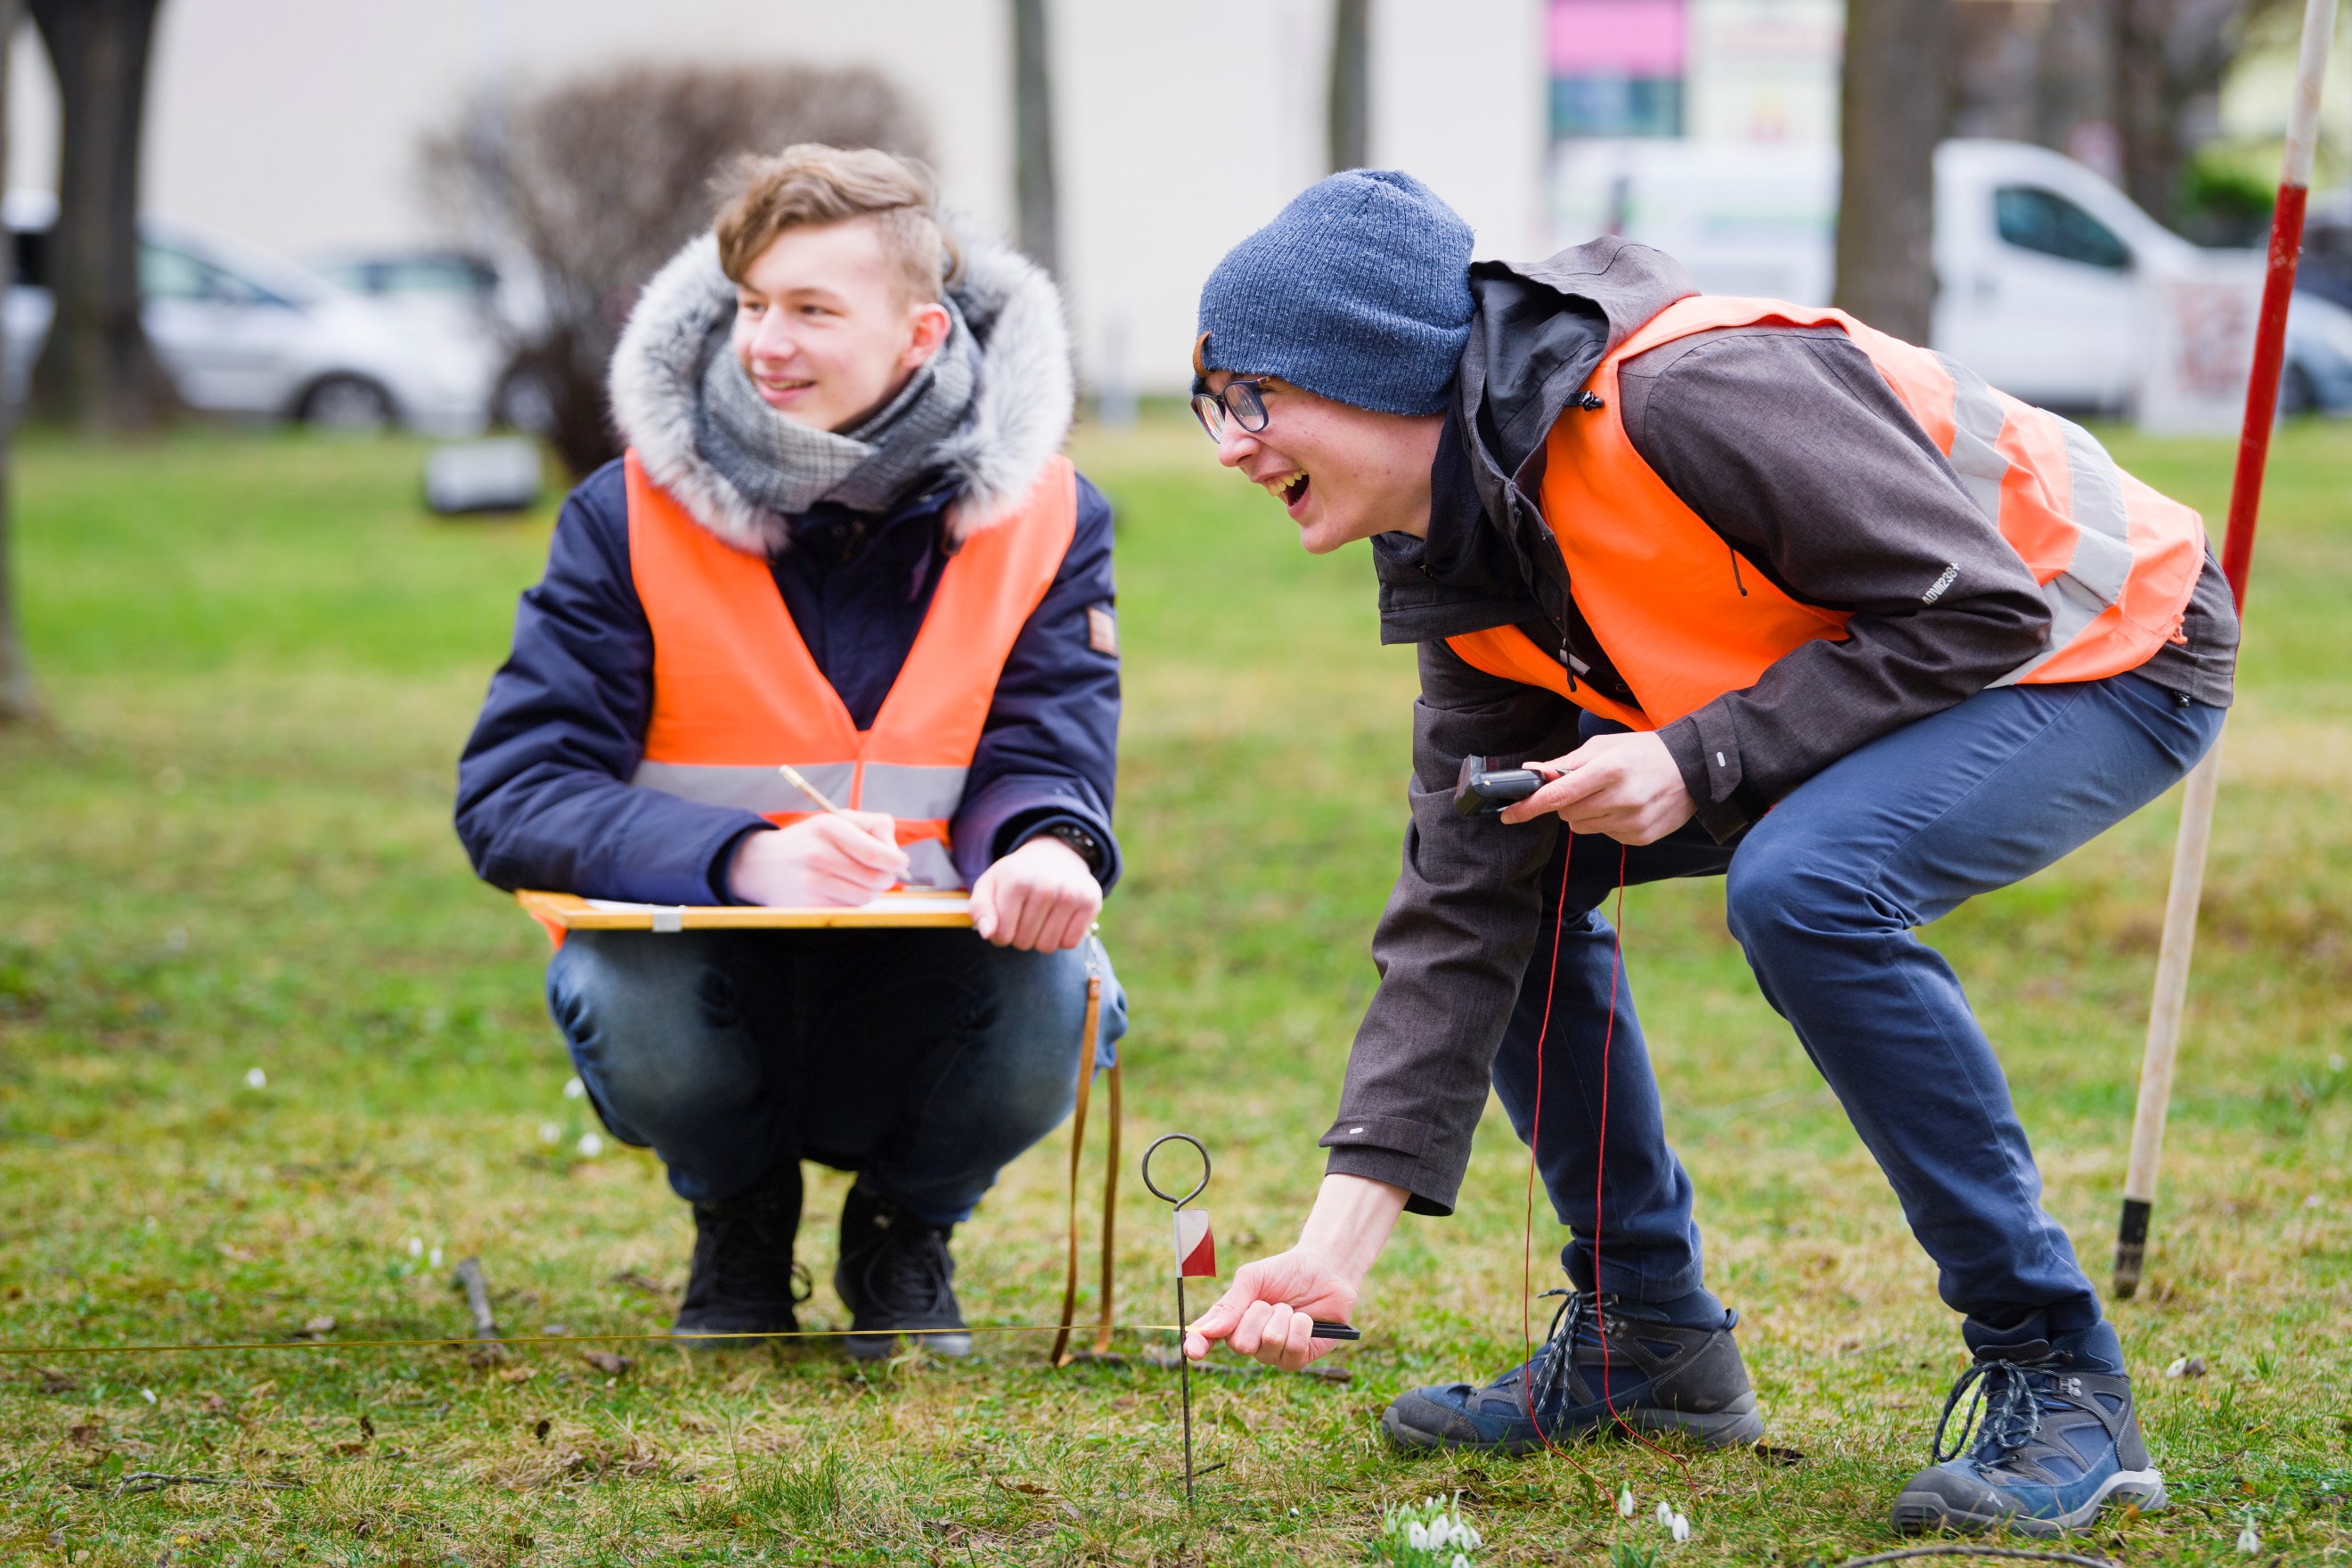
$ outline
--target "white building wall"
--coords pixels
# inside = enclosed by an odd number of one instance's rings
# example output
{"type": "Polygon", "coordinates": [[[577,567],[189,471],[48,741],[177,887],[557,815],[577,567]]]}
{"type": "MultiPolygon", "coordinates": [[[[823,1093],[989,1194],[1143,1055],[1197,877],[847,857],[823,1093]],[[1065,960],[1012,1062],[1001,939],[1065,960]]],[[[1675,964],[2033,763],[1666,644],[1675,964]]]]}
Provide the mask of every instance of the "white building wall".
{"type": "MultiPolygon", "coordinates": [[[[470,84],[502,76],[523,86],[624,61],[780,58],[877,67],[902,87],[928,116],[944,199],[1002,233],[1013,221],[1010,19],[1001,0],[173,0],[163,8],[148,106],[146,205],[283,251],[426,237],[431,224],[414,175],[419,137],[452,116],[470,84]]],[[[1198,287],[1218,257],[1322,173],[1331,0],[1259,0],[1245,11],[1138,0],[1059,0],[1051,5],[1064,268],[1088,377],[1126,374],[1147,392],[1184,386],[1198,287]]],[[[1377,0],[1373,40],[1374,162],[1408,168],[1456,205],[1478,230],[1482,254],[1530,255],[1539,247],[1546,108],[1540,0],[1377,0]]],[[[55,89],[28,26],[12,68],[10,186],[54,188],[55,89]]]]}
{"type": "Polygon", "coordinates": [[[1373,45],[1373,161],[1411,172],[1447,199],[1476,229],[1479,256],[1527,259],[1544,255],[1544,174],[1549,129],[1544,0],[1377,0],[1373,45]]]}

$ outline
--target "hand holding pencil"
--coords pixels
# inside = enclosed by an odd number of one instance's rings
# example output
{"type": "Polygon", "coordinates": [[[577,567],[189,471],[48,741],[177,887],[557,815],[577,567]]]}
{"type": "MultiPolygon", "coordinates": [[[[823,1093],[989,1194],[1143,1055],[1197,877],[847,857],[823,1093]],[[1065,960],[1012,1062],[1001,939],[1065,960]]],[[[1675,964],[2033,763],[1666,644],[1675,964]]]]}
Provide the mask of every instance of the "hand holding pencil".
{"type": "Polygon", "coordinates": [[[908,857],[896,842],[894,819],[887,814],[843,810],[788,765],[779,772],[817,808],[817,814],[777,830],[749,832],[738,844],[728,861],[727,891],[735,899],[771,908],[865,904],[899,880],[908,868],[908,857]]]}

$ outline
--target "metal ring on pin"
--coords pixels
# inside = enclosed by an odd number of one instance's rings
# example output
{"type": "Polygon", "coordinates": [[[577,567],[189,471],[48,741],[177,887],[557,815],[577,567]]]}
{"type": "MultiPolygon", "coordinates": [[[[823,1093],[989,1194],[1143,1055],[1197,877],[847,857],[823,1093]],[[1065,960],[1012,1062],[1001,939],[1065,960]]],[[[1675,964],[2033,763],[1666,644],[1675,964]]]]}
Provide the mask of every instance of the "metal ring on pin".
{"type": "Polygon", "coordinates": [[[1180,1209],[1205,1190],[1211,1177],[1211,1162],[1204,1146],[1195,1138],[1183,1132],[1174,1132],[1159,1137],[1146,1151],[1141,1160],[1141,1177],[1148,1189],[1155,1195],[1180,1209]],[[1193,1147],[1202,1158],[1203,1166],[1200,1181],[1181,1197],[1175,1196],[1160,1188],[1150,1174],[1150,1161],[1162,1146],[1172,1142],[1181,1142],[1193,1147]]]}

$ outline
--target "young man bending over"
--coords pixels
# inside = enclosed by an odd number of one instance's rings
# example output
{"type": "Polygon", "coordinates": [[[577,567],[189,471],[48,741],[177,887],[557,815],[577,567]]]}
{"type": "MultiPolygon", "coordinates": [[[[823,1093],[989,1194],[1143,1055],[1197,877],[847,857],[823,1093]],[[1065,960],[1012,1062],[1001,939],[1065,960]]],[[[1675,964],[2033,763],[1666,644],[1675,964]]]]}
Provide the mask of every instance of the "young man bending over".
{"type": "Polygon", "coordinates": [[[1533,265],[1471,264],[1467,226],[1409,176],[1357,171],[1322,182],[1223,259],[1202,295],[1196,405],[1225,463],[1279,496],[1312,552],[1373,540],[1386,640],[1418,643],[1422,682],[1404,867],[1373,942],[1382,981],[1354,1044],[1322,1191],[1296,1248],[1245,1268],[1193,1335],[1290,1367],[1323,1352],[1309,1320],[1343,1318],[1401,1212],[1450,1213],[1491,1079],[1573,1237],[1561,1258],[1572,1289],[1545,1350],[1491,1383],[1413,1390],[1383,1417],[1397,1444],[1514,1451],[1624,1423],[1727,1445],[1762,1431],[1727,1310],[1705,1287],[1690,1180],[1664,1139],[1659,1097],[1601,902],[1619,882],[1723,874],[1732,934],[1894,1186],[1972,1352],[1987,1414],[1974,1446],[1915,1475],[1893,1504],[1898,1529],[2062,1531],[2113,1502],[2159,1506],[2164,1489],[2139,1436],[2120,1344],[2041,1188],[2000,1067],[1948,964],[1912,931],[2055,860],[2179,780],[2213,741],[2231,695],[2237,623],[2197,516],[2124,474],[2084,430],[1996,393],[1964,367],[1825,310],[1700,295],[1668,257],[1605,238],[1533,265]],[[1456,769],[1473,753],[1554,776],[1499,817],[1455,814],[1456,769]]]}
{"type": "Polygon", "coordinates": [[[630,452],[590,477],[563,505],[544,580],[522,597],[513,644],[460,764],[457,826],[479,874],[493,883],[663,904],[856,905],[896,884],[971,889],[975,929],[572,933],[549,967],[548,998],[593,1103],[617,1138],[656,1150],[698,1226],[678,1334],[792,1331],[803,1156],[858,1173],[842,1215],[836,1289],[852,1315],[851,1353],[877,1357],[913,1330],[940,1354],[968,1351],[947,1242],[1007,1162],[1047,1133],[1072,1104],[1089,960],[1106,980],[1101,1051],[1124,1031],[1124,1002],[1088,930],[1120,865],[1110,821],[1119,692],[1108,504],[1059,455],[1072,407],[1067,337],[1051,280],[999,244],[947,245],[919,171],[887,154],[803,145],[748,163],[712,234],[691,242],[644,290],[614,359],[612,405],[630,452]],[[778,767],[782,763],[846,810],[823,813],[778,767]]]}

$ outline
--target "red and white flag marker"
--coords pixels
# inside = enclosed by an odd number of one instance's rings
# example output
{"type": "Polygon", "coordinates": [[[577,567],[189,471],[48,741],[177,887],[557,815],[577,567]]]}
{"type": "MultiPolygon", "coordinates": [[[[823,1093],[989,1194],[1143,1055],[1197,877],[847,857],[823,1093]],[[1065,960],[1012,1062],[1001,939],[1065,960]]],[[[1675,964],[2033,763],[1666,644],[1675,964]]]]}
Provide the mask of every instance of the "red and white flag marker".
{"type": "MultiPolygon", "coordinates": [[[[2265,277],[2221,563],[2242,620],[2261,493],[2282,374],[2287,311],[2300,253],[2305,206],[2318,132],[2321,88],[2336,12],[2336,0],[2305,0],[2295,85],[2269,245],[2265,277]]],[[[2221,747],[2218,740],[2188,777],[2160,948],[2115,1258],[2114,1294],[2131,1297],[2139,1284],[2181,1029],[2205,862],[2218,787],[2221,747]]]]}
{"type": "Polygon", "coordinates": [[[1218,1272],[1210,1217],[1205,1210],[1180,1209],[1174,1213],[1175,1249],[1179,1278],[1214,1278],[1218,1272]]]}

